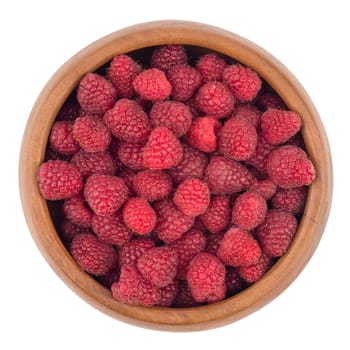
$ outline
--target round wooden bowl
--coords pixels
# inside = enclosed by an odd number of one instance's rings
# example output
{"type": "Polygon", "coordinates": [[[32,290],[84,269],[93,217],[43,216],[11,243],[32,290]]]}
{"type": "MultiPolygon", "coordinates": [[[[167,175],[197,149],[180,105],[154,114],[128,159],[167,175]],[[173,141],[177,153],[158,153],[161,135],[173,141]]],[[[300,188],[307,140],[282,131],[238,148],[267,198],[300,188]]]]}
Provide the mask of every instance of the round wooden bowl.
{"type": "Polygon", "coordinates": [[[62,66],[49,81],[42,91],[31,112],[23,138],[19,167],[19,181],[22,204],[27,223],[33,237],[41,252],[52,268],[67,285],[90,304],[110,316],[128,323],[148,328],[175,331],[190,331],[207,329],[224,325],[238,320],[256,311],[274,299],[289,286],[305,266],[314,252],[323,233],[330,209],[332,193],[332,168],[330,152],[326,134],[318,114],[306,91],[285,66],[263,49],[244,38],[222,29],[203,24],[183,21],[159,21],[140,24],[123,29],[101,38],[78,53],[62,66]],[[120,303],[113,298],[110,291],[82,270],[74,261],[62,243],[55,229],[46,200],[40,195],[36,178],[39,165],[43,162],[50,129],[60,108],[84,75],[102,66],[115,56],[139,49],[164,44],[181,44],[212,50],[237,60],[255,70],[282,98],[288,107],[301,115],[303,122],[302,134],[306,145],[307,151],[317,170],[317,177],[309,189],[306,206],[297,232],[288,250],[264,277],[243,291],[234,296],[214,304],[190,308],[171,308],[132,306],[120,303]]]}

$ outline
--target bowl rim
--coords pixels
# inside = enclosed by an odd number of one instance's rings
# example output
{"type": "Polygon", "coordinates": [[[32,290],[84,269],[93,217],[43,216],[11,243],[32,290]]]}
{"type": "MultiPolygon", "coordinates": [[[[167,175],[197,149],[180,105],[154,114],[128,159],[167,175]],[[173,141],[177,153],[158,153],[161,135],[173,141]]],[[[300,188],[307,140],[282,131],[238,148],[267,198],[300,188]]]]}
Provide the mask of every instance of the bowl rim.
{"type": "Polygon", "coordinates": [[[65,63],[50,79],[39,95],[32,109],[23,136],[19,164],[19,184],[22,206],[29,230],[40,251],[53,270],[70,288],[91,305],[108,315],[122,321],[147,328],[171,331],[191,331],[208,329],[234,322],[256,311],[274,299],[292,283],[306,265],[316,249],[325,228],[331,206],[333,182],[331,154],[326,134],[319,115],[308,94],[292,73],[278,60],[264,49],[244,38],[227,30],[202,23],[187,21],[167,20],[142,23],[127,27],[100,38],[80,51],[65,63]],[[309,188],[306,206],[298,230],[288,250],[262,278],[246,289],[234,296],[214,304],[190,308],[171,308],[132,306],[121,303],[113,299],[110,292],[81,269],[74,261],[60,240],[50,217],[47,202],[41,197],[37,183],[37,170],[43,160],[49,133],[54,119],[63,103],[84,75],[97,69],[117,55],[127,53],[141,48],[164,44],[180,44],[204,47],[235,59],[255,70],[282,97],[288,108],[299,113],[304,120],[302,131],[307,151],[317,170],[317,178],[309,188]]]}

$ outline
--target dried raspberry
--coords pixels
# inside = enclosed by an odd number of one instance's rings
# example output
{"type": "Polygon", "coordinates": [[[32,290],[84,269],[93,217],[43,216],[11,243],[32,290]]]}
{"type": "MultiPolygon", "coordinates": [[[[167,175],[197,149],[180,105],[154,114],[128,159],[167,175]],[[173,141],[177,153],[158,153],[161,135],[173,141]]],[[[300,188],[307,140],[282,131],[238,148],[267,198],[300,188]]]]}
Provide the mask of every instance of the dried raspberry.
{"type": "Polygon", "coordinates": [[[243,101],[250,101],[256,97],[261,87],[261,82],[260,78],[257,73],[249,68],[245,67],[240,64],[234,64],[229,66],[224,70],[223,75],[223,81],[230,89],[233,93],[236,99],[243,101]]]}
{"type": "Polygon", "coordinates": [[[251,122],[254,126],[257,129],[260,125],[260,120],[261,112],[254,106],[250,104],[244,104],[238,105],[236,104],[233,112],[231,116],[231,118],[237,117],[241,117],[245,118],[251,122]]]}
{"type": "Polygon", "coordinates": [[[188,107],[184,104],[180,102],[174,101],[164,101],[162,102],[156,102],[153,106],[149,114],[151,123],[155,127],[164,126],[171,130],[175,135],[176,137],[180,137],[187,133],[189,129],[192,122],[192,115],[188,107]]]}
{"type": "Polygon", "coordinates": [[[178,289],[176,297],[174,302],[174,306],[178,308],[200,306],[198,305],[202,304],[194,300],[186,280],[180,280],[178,284],[178,289]]]}
{"type": "Polygon", "coordinates": [[[164,287],[172,283],[176,275],[178,262],[178,258],[177,254],[175,250],[167,246],[163,246],[159,247],[155,247],[148,250],[138,259],[137,263],[137,267],[144,279],[159,288],[164,287]]]}
{"type": "Polygon", "coordinates": [[[226,271],[225,280],[227,291],[228,292],[232,295],[236,294],[244,288],[245,284],[238,272],[238,268],[237,268],[230,266],[226,266],[226,271]]]}
{"type": "Polygon", "coordinates": [[[156,304],[159,306],[165,307],[169,307],[173,304],[178,291],[178,284],[179,284],[177,280],[174,280],[173,282],[168,285],[164,287],[159,289],[160,295],[160,299],[158,303],[156,304]]]}
{"type": "Polygon", "coordinates": [[[137,195],[146,199],[151,202],[164,198],[170,195],[172,188],[172,183],[171,178],[168,174],[163,171],[157,170],[146,170],[140,172],[134,176],[133,181],[133,189],[137,195]]]}
{"type": "Polygon", "coordinates": [[[262,277],[270,268],[272,265],[272,261],[270,257],[264,253],[262,253],[260,258],[259,259],[255,264],[247,266],[241,266],[237,267],[237,271],[240,277],[246,281],[250,283],[252,283],[256,281],[262,277]]]}
{"type": "Polygon", "coordinates": [[[128,194],[128,189],[126,185],[122,179],[118,177],[114,176],[102,175],[94,174],[87,179],[84,189],[84,195],[89,205],[97,215],[106,216],[112,215],[114,213],[124,204],[127,198],[128,194]]]}
{"type": "Polygon", "coordinates": [[[145,169],[144,165],[143,164],[143,151],[145,144],[143,143],[134,143],[122,142],[119,146],[118,153],[118,157],[121,163],[133,170],[141,170],[145,169]]]}
{"type": "Polygon", "coordinates": [[[182,147],[179,141],[175,136],[168,128],[164,127],[159,127],[154,129],[153,129],[146,144],[144,148],[143,155],[143,162],[144,166],[152,170],[158,170],[167,169],[177,165],[181,162],[183,156],[183,152],[182,147]]]}
{"type": "Polygon", "coordinates": [[[286,189],[278,188],[276,192],[271,201],[272,208],[277,209],[283,209],[289,211],[294,214],[297,214],[302,212],[304,208],[307,196],[308,191],[307,187],[297,187],[286,189]]]}
{"type": "Polygon", "coordinates": [[[211,81],[221,81],[223,72],[227,65],[224,59],[220,58],[214,53],[211,53],[200,56],[200,57],[196,65],[196,69],[198,70],[202,77],[204,83],[211,81]]]}
{"type": "Polygon", "coordinates": [[[120,98],[131,98],[135,93],[132,83],[134,79],[142,70],[141,66],[128,55],[120,55],[115,57],[111,62],[107,72],[108,77],[116,89],[117,93],[120,98]]]}
{"type": "Polygon", "coordinates": [[[225,233],[223,238],[217,251],[217,253],[221,260],[226,264],[232,266],[248,266],[257,263],[262,253],[258,243],[249,232],[237,227],[232,227],[225,233]]]}
{"type": "Polygon", "coordinates": [[[73,122],[67,121],[58,121],[53,124],[50,135],[49,140],[50,147],[55,151],[61,154],[66,155],[71,155],[76,153],[79,149],[78,143],[74,140],[72,131],[73,129],[73,122]]]}
{"type": "Polygon", "coordinates": [[[272,181],[268,179],[263,180],[253,179],[252,183],[248,189],[250,191],[254,191],[258,193],[260,195],[266,200],[268,200],[272,198],[276,192],[277,187],[275,183],[272,181]]]}
{"type": "Polygon", "coordinates": [[[61,160],[49,160],[49,161],[42,163],[39,168],[38,177],[39,189],[43,197],[48,200],[58,200],[71,197],[79,193],[83,186],[81,174],[75,166],[61,160]]]}
{"type": "Polygon", "coordinates": [[[117,96],[116,90],[111,83],[101,76],[101,75],[93,73],[87,73],[84,77],[80,82],[78,88],[77,95],[77,99],[82,109],[89,113],[93,113],[100,114],[104,113],[113,106],[117,96]]]}
{"type": "Polygon", "coordinates": [[[90,233],[81,233],[76,236],[73,240],[70,247],[70,252],[74,259],[80,267],[89,273],[96,276],[103,275],[110,271],[117,263],[118,255],[114,248],[108,244],[105,243],[100,240],[94,235],[90,233]]]}
{"type": "Polygon", "coordinates": [[[217,147],[217,143],[218,136],[221,130],[221,125],[219,121],[212,117],[207,116],[205,117],[200,117],[196,119],[192,122],[191,126],[187,134],[187,141],[191,146],[200,150],[207,153],[210,153],[215,151],[217,147]]]}
{"type": "Polygon", "coordinates": [[[289,212],[285,211],[281,209],[272,209],[267,212],[265,221],[260,225],[256,229],[256,236],[258,240],[263,251],[268,255],[272,257],[278,257],[283,255],[289,246],[292,240],[297,229],[297,221],[295,217],[289,212]]]}
{"type": "Polygon", "coordinates": [[[172,96],[174,100],[181,101],[186,101],[190,99],[198,88],[200,87],[202,80],[201,74],[194,68],[189,65],[185,64],[180,64],[172,67],[168,69],[167,73],[167,77],[172,87],[172,96]]]}
{"type": "Polygon", "coordinates": [[[192,259],[189,265],[187,276],[187,281],[193,297],[195,301],[212,303],[224,299],[226,291],[225,276],[225,266],[218,258],[208,253],[200,253],[192,259]]]}
{"type": "Polygon", "coordinates": [[[65,199],[63,206],[63,211],[67,219],[68,219],[73,223],[81,227],[87,228],[91,227],[92,221],[93,213],[89,207],[86,204],[82,193],[78,193],[78,194],[69,198],[65,199]]]}
{"type": "Polygon", "coordinates": [[[275,147],[266,142],[266,140],[260,135],[258,135],[257,144],[255,151],[250,158],[246,159],[245,162],[250,165],[254,166],[257,170],[263,173],[265,173],[266,169],[266,163],[270,153],[275,147]]]}
{"type": "Polygon", "coordinates": [[[205,113],[217,119],[223,118],[229,115],[233,111],[235,102],[234,96],[231,92],[225,85],[220,82],[215,81],[211,81],[204,84],[198,91],[195,98],[196,103],[201,110],[205,113]]]}
{"type": "Polygon", "coordinates": [[[286,107],[280,96],[273,92],[264,92],[260,94],[259,94],[255,101],[255,105],[263,111],[265,111],[269,109],[269,108],[282,109],[286,109],[286,107]]]}
{"type": "Polygon", "coordinates": [[[139,73],[133,81],[133,86],[137,93],[144,99],[154,101],[161,101],[166,99],[170,96],[172,89],[170,82],[168,81],[164,72],[158,69],[154,68],[150,68],[143,71],[139,73]]]}
{"type": "Polygon", "coordinates": [[[171,67],[175,65],[182,64],[187,64],[187,55],[185,49],[182,45],[164,45],[155,49],[152,54],[151,61],[151,67],[161,69],[159,70],[167,71],[171,67]]]}
{"type": "Polygon", "coordinates": [[[279,186],[283,188],[298,187],[306,185],[310,185],[315,178],[316,172],[313,163],[308,158],[305,152],[301,149],[290,145],[281,146],[273,150],[268,157],[266,165],[266,170],[269,177],[279,186]]]}
{"type": "Polygon", "coordinates": [[[89,230],[83,227],[76,225],[66,218],[62,220],[62,222],[60,234],[62,239],[65,244],[67,243],[70,244],[73,239],[77,234],[85,232],[88,232],[89,230]]]}
{"type": "Polygon", "coordinates": [[[130,241],[121,247],[119,253],[119,262],[120,266],[131,264],[133,262],[137,262],[138,258],[146,251],[149,249],[153,248],[155,244],[153,240],[150,238],[146,238],[143,237],[139,238],[135,238],[130,241]]]}
{"type": "Polygon", "coordinates": [[[264,138],[268,143],[275,145],[283,143],[296,134],[300,130],[302,123],[300,116],[296,113],[291,111],[287,111],[276,109],[271,108],[262,114],[261,119],[261,131],[264,138]]]}
{"type": "Polygon", "coordinates": [[[156,222],[156,215],[153,209],[150,205],[144,198],[139,197],[135,197],[128,200],[125,205],[123,209],[123,218],[126,225],[133,231],[141,235],[147,235],[152,231],[155,226],[156,222]]]}
{"type": "Polygon", "coordinates": [[[223,238],[224,234],[222,233],[220,233],[216,234],[212,234],[206,237],[206,245],[204,251],[209,253],[213,255],[217,255],[217,251],[223,238]]]}
{"type": "Polygon", "coordinates": [[[58,113],[56,119],[58,121],[74,121],[78,116],[79,112],[81,109],[79,103],[75,100],[67,99],[69,100],[66,100],[61,108],[58,113]]]}
{"type": "Polygon", "coordinates": [[[121,99],[116,102],[113,108],[106,113],[103,118],[104,122],[114,136],[126,142],[139,143],[146,141],[150,133],[151,129],[150,123],[147,115],[135,101],[126,99],[121,99]]]}

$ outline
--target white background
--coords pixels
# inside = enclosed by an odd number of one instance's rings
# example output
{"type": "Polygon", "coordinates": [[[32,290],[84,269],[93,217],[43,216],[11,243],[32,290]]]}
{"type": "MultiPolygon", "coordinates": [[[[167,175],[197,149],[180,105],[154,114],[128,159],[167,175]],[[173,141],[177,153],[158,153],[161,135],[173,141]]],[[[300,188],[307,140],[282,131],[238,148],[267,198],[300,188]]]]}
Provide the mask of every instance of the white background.
{"type": "Polygon", "coordinates": [[[349,330],[350,297],[349,278],[350,231],[349,226],[349,126],[350,60],[349,39],[350,25],[346,1],[212,1],[138,1],[134,0],[122,1],[2,1],[0,7],[1,62],[0,86],[1,198],[0,269],[0,349],[109,349],[125,347],[129,349],[176,349],[183,348],[210,349],[222,346],[234,349],[330,349],[350,349],[349,330]],[[249,39],[266,49],[284,63],[296,76],[308,91],[320,114],[327,131],[332,151],[334,170],[334,192],[332,209],[323,238],[312,259],[302,273],[284,293],[264,308],[239,322],[213,330],[197,333],[179,333],[157,332],[131,326],[110,318],[91,307],[72,292],[54,273],[40,254],[29,233],[21,209],[17,182],[18,157],[21,139],[30,110],[41,89],[56,70],[77,51],[104,35],[135,23],[160,19],[184,19],[202,22],[222,27],[249,39]]]}

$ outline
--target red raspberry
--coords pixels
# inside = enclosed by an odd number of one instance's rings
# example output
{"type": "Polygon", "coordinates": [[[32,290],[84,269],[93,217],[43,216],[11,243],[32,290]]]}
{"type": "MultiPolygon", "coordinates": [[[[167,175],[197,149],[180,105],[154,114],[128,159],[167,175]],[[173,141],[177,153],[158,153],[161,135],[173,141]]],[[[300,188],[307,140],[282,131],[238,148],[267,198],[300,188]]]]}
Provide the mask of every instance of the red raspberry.
{"type": "Polygon", "coordinates": [[[159,289],[160,295],[160,299],[158,303],[156,304],[159,306],[165,307],[169,307],[173,304],[175,299],[178,292],[178,284],[179,284],[177,280],[174,280],[173,282],[168,285],[164,287],[159,289]]]}
{"type": "Polygon", "coordinates": [[[274,145],[284,143],[293,136],[300,130],[302,123],[300,116],[296,113],[291,111],[287,111],[276,109],[271,108],[262,114],[261,119],[261,131],[264,138],[267,142],[274,145]]]}
{"type": "Polygon", "coordinates": [[[117,266],[105,274],[101,276],[98,276],[97,279],[99,282],[107,288],[110,289],[113,283],[119,281],[120,275],[120,270],[119,266],[117,266]]]}
{"type": "Polygon", "coordinates": [[[253,283],[259,279],[269,270],[272,265],[272,261],[270,257],[264,253],[262,253],[260,258],[259,259],[255,264],[248,266],[240,266],[236,269],[240,277],[249,283],[253,283]]]}
{"type": "Polygon", "coordinates": [[[176,190],[174,195],[173,200],[177,207],[185,214],[189,216],[197,216],[204,213],[207,209],[210,201],[210,195],[208,186],[200,180],[195,178],[185,180],[180,184],[176,190]]]}
{"type": "Polygon", "coordinates": [[[256,129],[260,126],[260,120],[261,112],[254,106],[250,104],[242,104],[240,105],[235,105],[235,108],[231,117],[231,118],[238,117],[242,117],[247,119],[253,124],[256,129]]]}
{"type": "Polygon", "coordinates": [[[219,234],[214,234],[208,235],[206,241],[206,245],[204,251],[214,255],[217,255],[217,251],[223,238],[224,234],[222,233],[217,233],[219,234]]]}
{"type": "Polygon", "coordinates": [[[198,61],[196,65],[196,69],[198,70],[202,77],[204,83],[211,81],[221,81],[223,72],[227,65],[224,59],[220,58],[214,53],[210,53],[201,56],[198,61]]]}
{"type": "Polygon", "coordinates": [[[278,188],[276,192],[271,201],[272,208],[279,209],[283,209],[289,211],[294,214],[297,214],[302,212],[304,208],[307,196],[308,191],[307,187],[297,187],[286,189],[278,188]]]}
{"type": "Polygon", "coordinates": [[[55,151],[61,154],[66,155],[71,155],[76,153],[79,149],[78,143],[74,140],[72,131],[73,129],[73,122],[67,121],[58,121],[53,124],[50,135],[49,140],[50,147],[55,151]]]}
{"type": "Polygon", "coordinates": [[[132,185],[133,179],[133,178],[138,172],[138,171],[128,168],[124,168],[118,175],[124,181],[128,188],[129,196],[131,196],[134,194],[132,185]]]}
{"type": "Polygon", "coordinates": [[[125,205],[123,209],[123,218],[126,225],[133,231],[141,235],[147,235],[152,231],[155,226],[156,222],[156,215],[153,209],[150,205],[144,198],[139,197],[135,197],[128,200],[125,205]]]}
{"type": "Polygon", "coordinates": [[[154,101],[161,101],[166,99],[170,96],[172,89],[170,82],[168,81],[164,72],[158,69],[154,68],[150,68],[143,71],[137,75],[133,82],[133,86],[136,91],[140,96],[143,99],[154,101]]]}
{"type": "Polygon", "coordinates": [[[183,152],[182,147],[179,141],[175,136],[168,128],[164,127],[159,127],[154,129],[153,129],[146,144],[144,148],[143,155],[143,162],[144,166],[152,170],[158,170],[167,169],[177,165],[181,162],[183,156],[183,152]]]}
{"type": "Polygon", "coordinates": [[[144,279],[159,288],[164,287],[172,283],[176,275],[178,262],[178,257],[176,251],[171,248],[167,246],[163,246],[159,247],[155,247],[148,250],[138,259],[137,263],[137,267],[144,279]]]}
{"type": "Polygon", "coordinates": [[[200,253],[192,259],[189,265],[187,276],[187,281],[193,297],[197,302],[204,302],[213,303],[218,301],[224,299],[226,291],[225,276],[225,266],[218,258],[208,253],[200,253]]]}
{"type": "Polygon", "coordinates": [[[223,81],[230,89],[233,93],[236,99],[243,101],[250,101],[256,97],[258,93],[261,88],[261,82],[260,78],[257,73],[249,68],[245,67],[240,64],[234,64],[229,66],[224,70],[223,75],[223,81]]]}
{"type": "Polygon", "coordinates": [[[132,237],[132,233],[125,224],[122,215],[120,211],[110,216],[100,216],[95,214],[92,219],[92,228],[95,234],[103,241],[110,244],[119,246],[120,247],[130,241],[132,237]]]}
{"type": "Polygon", "coordinates": [[[122,266],[119,281],[112,284],[111,289],[113,297],[117,300],[121,302],[129,304],[136,305],[152,306],[156,304],[160,301],[160,294],[159,289],[150,283],[144,280],[138,270],[135,264],[131,264],[122,266]]]}
{"type": "Polygon", "coordinates": [[[101,76],[101,75],[93,73],[88,73],[80,82],[78,88],[77,95],[77,99],[82,109],[89,113],[102,114],[104,113],[112,107],[117,97],[117,93],[116,90],[111,83],[101,76]]]}
{"type": "Polygon", "coordinates": [[[67,99],[69,100],[66,100],[61,108],[58,113],[56,119],[58,121],[74,121],[78,115],[81,109],[81,108],[79,104],[76,100],[67,99]]]}
{"type": "Polygon", "coordinates": [[[138,258],[146,251],[149,249],[153,248],[155,244],[153,240],[150,238],[146,238],[143,237],[139,238],[135,238],[130,241],[121,247],[119,253],[119,262],[120,266],[131,264],[133,262],[137,262],[138,258]]]}
{"type": "Polygon", "coordinates": [[[183,157],[181,162],[176,166],[168,170],[173,180],[174,184],[178,185],[179,184],[186,179],[191,178],[195,178],[202,179],[204,175],[205,170],[208,164],[208,160],[204,153],[183,143],[182,145],[183,151],[183,157]]]}
{"type": "Polygon", "coordinates": [[[182,45],[164,45],[159,47],[154,50],[151,59],[151,67],[157,68],[161,70],[166,71],[171,67],[175,65],[182,64],[187,64],[187,55],[185,49],[182,45]]]}
{"type": "Polygon", "coordinates": [[[105,243],[100,240],[94,235],[90,233],[81,233],[76,236],[73,240],[70,247],[70,252],[74,259],[80,267],[90,274],[97,276],[103,275],[110,271],[117,264],[118,255],[114,248],[110,245],[105,243]]]}
{"type": "Polygon", "coordinates": [[[253,177],[249,170],[240,163],[232,159],[228,159],[223,157],[217,156],[213,156],[210,161],[205,173],[205,180],[207,181],[209,188],[213,194],[229,194],[242,191],[248,188],[252,181],[253,177]]]}
{"type": "Polygon", "coordinates": [[[142,109],[139,104],[132,100],[125,99],[121,99],[116,102],[113,108],[106,113],[103,118],[104,122],[114,136],[126,142],[138,143],[143,142],[148,139],[151,129],[150,123],[147,114],[142,109]]]}
{"type": "Polygon", "coordinates": [[[174,302],[174,306],[179,308],[188,307],[192,307],[200,305],[202,303],[197,302],[194,300],[188,285],[187,281],[183,280],[180,280],[178,284],[178,289],[176,297],[174,302]]]}
{"type": "Polygon", "coordinates": [[[201,110],[205,113],[217,119],[223,118],[229,115],[233,111],[234,107],[235,101],[234,97],[232,93],[225,85],[220,82],[215,81],[211,81],[204,84],[198,91],[195,98],[196,103],[201,110]]]}
{"type": "Polygon", "coordinates": [[[153,106],[149,114],[151,123],[155,127],[164,126],[171,130],[175,135],[176,137],[180,137],[187,133],[189,129],[192,122],[192,115],[188,107],[184,104],[180,102],[174,101],[164,101],[162,102],[156,102],[153,106]]]}
{"type": "Polygon", "coordinates": [[[71,158],[71,155],[64,155],[60,153],[57,152],[50,147],[52,146],[48,146],[46,150],[44,160],[45,162],[49,160],[60,160],[68,162],[70,162],[71,158]]]}
{"type": "Polygon", "coordinates": [[[255,105],[263,111],[265,111],[269,109],[269,108],[286,109],[286,107],[280,96],[273,92],[264,92],[260,94],[259,94],[257,98],[256,97],[255,105]]]}
{"type": "Polygon", "coordinates": [[[281,209],[272,209],[268,211],[265,221],[260,225],[256,229],[256,236],[258,240],[263,251],[268,255],[272,257],[278,257],[283,255],[289,246],[294,236],[297,229],[297,221],[295,217],[289,212],[285,211],[281,209]]]}
{"type": "Polygon", "coordinates": [[[231,157],[236,160],[240,161],[245,160],[251,157],[256,149],[257,143],[257,134],[256,130],[254,126],[250,121],[245,118],[241,117],[232,118],[225,123],[220,133],[219,146],[220,151],[225,155],[231,157]]]}
{"type": "Polygon", "coordinates": [[[207,116],[205,117],[200,117],[194,120],[187,134],[187,141],[191,146],[200,150],[207,153],[210,153],[215,151],[217,147],[217,143],[218,136],[221,130],[221,125],[219,121],[212,117],[207,116]]]}
{"type": "Polygon", "coordinates": [[[255,151],[250,158],[246,159],[245,162],[250,165],[254,166],[257,170],[263,173],[265,173],[266,169],[266,163],[269,156],[271,152],[275,147],[266,142],[266,140],[260,135],[258,135],[257,144],[255,151]]]}
{"type": "Polygon", "coordinates": [[[193,117],[194,118],[205,115],[204,114],[201,110],[200,110],[195,101],[195,97],[192,97],[192,98],[184,102],[185,104],[189,109],[193,117]]]}
{"type": "Polygon", "coordinates": [[[267,206],[266,201],[263,197],[256,192],[248,191],[238,196],[234,204],[232,212],[232,222],[239,227],[248,231],[252,230],[264,221],[266,214],[267,210],[267,206]]]}
{"type": "Polygon", "coordinates": [[[134,143],[122,142],[119,147],[118,152],[118,157],[120,162],[131,169],[136,170],[142,170],[146,168],[143,165],[143,152],[145,144],[143,143],[134,143]]]}
{"type": "Polygon", "coordinates": [[[89,231],[89,230],[83,227],[77,225],[65,218],[62,222],[60,234],[62,239],[65,244],[67,243],[70,244],[73,239],[77,234],[85,232],[85,233],[89,231]]]}
{"type": "Polygon", "coordinates": [[[230,266],[226,266],[226,273],[225,280],[227,291],[228,292],[232,295],[236,294],[237,293],[243,289],[245,284],[238,272],[238,268],[237,268],[230,266]]]}
{"type": "Polygon", "coordinates": [[[164,198],[170,195],[172,188],[172,183],[171,178],[168,174],[163,171],[157,170],[146,170],[140,172],[134,176],[133,181],[133,189],[137,195],[146,199],[151,202],[164,198]]]}
{"type": "Polygon", "coordinates": [[[71,197],[79,193],[83,186],[82,178],[77,168],[73,165],[61,160],[49,160],[49,161],[42,163],[39,168],[38,177],[39,189],[43,197],[48,200],[58,200],[71,197]]]}
{"type": "Polygon", "coordinates": [[[117,93],[120,98],[131,98],[135,93],[132,83],[134,79],[142,70],[141,66],[128,55],[120,55],[115,57],[111,62],[107,72],[108,77],[116,89],[117,93]]]}
{"type": "Polygon", "coordinates": [[[82,193],[78,193],[77,195],[71,197],[64,200],[63,207],[63,211],[67,219],[68,219],[73,223],[81,227],[87,228],[91,227],[92,221],[93,213],[89,207],[86,204],[82,193]]]}
{"type": "Polygon", "coordinates": [[[225,264],[233,266],[248,266],[257,263],[262,253],[258,243],[249,232],[237,227],[232,227],[225,233],[223,238],[217,251],[217,253],[220,258],[225,264]]]}
{"type": "Polygon", "coordinates": [[[268,176],[279,186],[283,188],[298,187],[306,185],[310,185],[315,178],[316,172],[313,163],[308,158],[305,152],[301,149],[290,145],[281,146],[273,150],[270,154],[267,160],[266,169],[268,176]]]}
{"type": "Polygon", "coordinates": [[[176,251],[178,258],[178,264],[177,273],[176,277],[183,280],[186,279],[187,272],[189,263],[197,254],[204,250],[206,242],[206,238],[200,230],[192,229],[185,233],[182,237],[177,240],[170,243],[170,247],[176,251]]]}
{"type": "Polygon", "coordinates": [[[201,74],[194,68],[189,65],[185,64],[180,64],[172,67],[168,69],[167,73],[167,77],[172,87],[172,96],[174,100],[181,101],[186,101],[190,99],[198,88],[200,87],[202,80],[201,74]]]}
{"type": "Polygon", "coordinates": [[[128,189],[126,185],[122,179],[118,177],[114,176],[102,175],[94,174],[87,179],[84,189],[84,195],[89,205],[97,215],[106,216],[112,215],[114,213],[124,204],[127,198],[128,194],[128,189]]]}
{"type": "Polygon", "coordinates": [[[174,205],[172,201],[168,200],[162,200],[154,203],[154,208],[157,215],[157,223],[154,231],[155,231],[160,239],[166,243],[177,240],[187,231],[192,227],[194,222],[194,218],[186,215],[174,205]]]}
{"type": "Polygon", "coordinates": [[[204,214],[200,215],[199,217],[201,221],[209,232],[216,234],[223,230],[228,224],[230,220],[230,201],[228,197],[219,195],[215,195],[211,197],[210,203],[207,210],[204,214]]]}
{"type": "Polygon", "coordinates": [[[272,181],[268,179],[263,180],[253,179],[252,183],[248,189],[250,191],[254,191],[258,193],[260,195],[266,200],[268,200],[272,198],[276,192],[277,187],[275,183],[272,181]]]}

